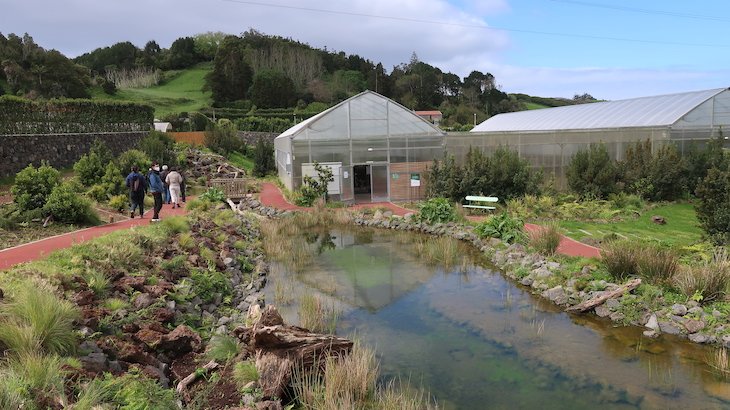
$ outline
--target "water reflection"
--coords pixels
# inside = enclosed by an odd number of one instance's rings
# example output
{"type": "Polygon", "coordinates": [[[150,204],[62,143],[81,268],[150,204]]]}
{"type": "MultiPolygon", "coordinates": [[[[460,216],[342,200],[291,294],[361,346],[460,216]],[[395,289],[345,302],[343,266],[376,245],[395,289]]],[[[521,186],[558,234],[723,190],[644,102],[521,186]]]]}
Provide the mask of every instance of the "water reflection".
{"type": "Polygon", "coordinates": [[[339,229],[310,232],[302,239],[315,257],[312,265],[296,274],[275,263],[270,282],[282,281],[292,283],[293,303],[279,308],[288,320],[296,321],[297,295],[317,293],[342,311],[337,333],[355,335],[378,350],[385,377],[403,377],[422,384],[448,408],[627,408],[730,408],[730,389],[728,384],[716,378],[704,361],[711,349],[671,338],[643,339],[641,329],[633,327],[615,327],[609,322],[591,315],[569,316],[550,302],[535,297],[484,267],[486,263],[467,246],[459,247],[459,253],[469,260],[457,267],[447,267],[425,261],[418,244],[407,236],[380,231],[339,229]]]}

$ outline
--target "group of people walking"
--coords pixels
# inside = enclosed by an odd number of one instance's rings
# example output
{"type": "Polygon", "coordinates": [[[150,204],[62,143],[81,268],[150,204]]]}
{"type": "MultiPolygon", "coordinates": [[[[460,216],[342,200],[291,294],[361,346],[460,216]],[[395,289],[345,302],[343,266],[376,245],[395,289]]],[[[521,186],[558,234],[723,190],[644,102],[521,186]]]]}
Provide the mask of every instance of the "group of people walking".
{"type": "Polygon", "coordinates": [[[160,167],[159,163],[155,162],[146,174],[146,176],[142,174],[137,166],[133,166],[130,173],[126,178],[126,185],[129,190],[130,200],[130,217],[134,219],[136,210],[139,209],[139,215],[141,219],[144,214],[144,197],[148,191],[152,196],[154,201],[154,213],[151,221],[155,222],[160,220],[159,214],[163,206],[163,203],[172,204],[172,208],[180,208],[180,201],[185,202],[185,181],[182,175],[175,168],[164,165],[160,167]]]}

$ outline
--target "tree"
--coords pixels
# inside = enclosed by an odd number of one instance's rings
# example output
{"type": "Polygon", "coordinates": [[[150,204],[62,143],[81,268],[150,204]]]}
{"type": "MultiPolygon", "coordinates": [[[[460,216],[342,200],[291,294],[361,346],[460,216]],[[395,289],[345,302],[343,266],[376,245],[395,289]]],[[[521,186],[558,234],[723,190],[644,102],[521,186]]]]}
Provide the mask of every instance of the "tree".
{"type": "Polygon", "coordinates": [[[170,47],[166,66],[171,69],[180,69],[190,67],[203,60],[197,52],[195,48],[195,40],[191,37],[182,37],[175,40],[170,47]]]}
{"type": "Polygon", "coordinates": [[[318,198],[322,198],[327,202],[328,188],[328,183],[334,181],[332,169],[328,166],[324,166],[315,161],[314,164],[314,169],[317,174],[317,178],[307,175],[303,176],[303,185],[300,192],[301,194],[297,201],[297,205],[304,206],[312,206],[318,198]]]}
{"type": "Polygon", "coordinates": [[[726,166],[719,168],[711,168],[704,179],[697,187],[696,194],[699,202],[696,206],[697,218],[706,234],[717,244],[726,244],[730,242],[730,172],[726,166]]]}
{"type": "Polygon", "coordinates": [[[19,210],[26,211],[41,208],[45,205],[47,199],[54,187],[60,184],[61,180],[60,173],[48,164],[44,162],[37,168],[30,164],[16,175],[11,191],[14,201],[17,205],[19,210]]]}
{"type": "Polygon", "coordinates": [[[225,38],[229,37],[229,35],[220,31],[216,32],[207,31],[209,32],[197,34],[194,36],[195,48],[196,51],[201,58],[206,61],[212,61],[216,56],[219,48],[222,44],[225,38]]]}
{"type": "Polygon", "coordinates": [[[259,138],[254,149],[254,162],[253,175],[259,177],[263,177],[277,170],[276,169],[274,154],[274,147],[272,142],[268,141],[263,138],[259,138]]]}
{"type": "Polygon", "coordinates": [[[173,166],[177,165],[177,157],[174,150],[174,140],[163,132],[156,131],[152,131],[140,141],[140,150],[146,154],[149,158],[162,164],[173,166]]]}
{"type": "Polygon", "coordinates": [[[253,72],[251,68],[244,59],[244,53],[239,39],[234,36],[228,36],[223,41],[219,48],[215,58],[213,70],[207,79],[210,88],[212,92],[214,101],[219,102],[225,102],[245,99],[252,82],[253,72]]]}
{"type": "Polygon", "coordinates": [[[616,192],[616,185],[618,178],[618,172],[614,163],[611,159],[605,145],[603,144],[591,144],[587,150],[582,150],[578,152],[573,156],[566,172],[567,181],[571,190],[584,197],[599,198],[607,198],[609,194],[616,192]]]}
{"type": "Polygon", "coordinates": [[[269,70],[264,70],[257,73],[254,77],[251,89],[251,100],[257,107],[264,108],[289,107],[293,106],[296,100],[295,88],[292,80],[283,73],[279,71],[269,70]]]}
{"type": "Polygon", "coordinates": [[[226,154],[235,151],[242,151],[241,147],[243,142],[237,135],[237,129],[234,123],[227,119],[221,119],[216,123],[212,124],[210,128],[205,133],[204,142],[207,147],[216,152],[222,154],[226,154]]]}

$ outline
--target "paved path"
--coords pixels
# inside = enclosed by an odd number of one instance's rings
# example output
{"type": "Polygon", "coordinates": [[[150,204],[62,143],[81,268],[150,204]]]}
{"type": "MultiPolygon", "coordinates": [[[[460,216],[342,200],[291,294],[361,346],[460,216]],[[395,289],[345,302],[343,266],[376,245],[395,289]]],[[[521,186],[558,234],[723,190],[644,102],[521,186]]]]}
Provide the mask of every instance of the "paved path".
{"type": "MultiPolygon", "coordinates": [[[[312,210],[312,208],[302,207],[292,204],[286,200],[281,191],[275,184],[266,182],[262,184],[259,200],[263,205],[284,210],[296,210],[303,211],[312,210]]],[[[346,209],[356,210],[368,208],[386,208],[392,211],[394,215],[404,216],[406,214],[413,211],[407,209],[396,205],[390,202],[378,202],[374,203],[366,203],[356,204],[346,209]]]]}
{"type": "MultiPolygon", "coordinates": [[[[145,213],[144,218],[135,218],[109,224],[87,228],[39,240],[7,249],[0,250],[0,270],[5,270],[17,264],[36,260],[44,257],[56,250],[70,247],[75,244],[87,241],[121,229],[128,229],[135,226],[140,226],[149,225],[152,213],[149,211],[145,213]]],[[[165,204],[160,213],[161,219],[172,216],[183,215],[187,212],[183,208],[172,209],[170,205],[165,204]]]]}
{"type": "MultiPolygon", "coordinates": [[[[600,258],[600,249],[583,243],[563,235],[560,243],[557,249],[557,252],[569,256],[577,256],[591,258],[591,257],[600,258]]],[[[527,223],[529,224],[525,224],[525,229],[529,232],[533,232],[541,228],[537,225],[527,223]]]]}

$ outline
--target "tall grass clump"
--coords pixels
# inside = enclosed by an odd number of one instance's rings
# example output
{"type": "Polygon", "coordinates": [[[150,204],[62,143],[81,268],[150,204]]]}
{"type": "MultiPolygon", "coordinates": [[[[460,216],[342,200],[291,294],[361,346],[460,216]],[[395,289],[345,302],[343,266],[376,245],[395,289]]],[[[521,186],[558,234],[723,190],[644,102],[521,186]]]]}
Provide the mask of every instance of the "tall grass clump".
{"type": "Polygon", "coordinates": [[[640,246],[635,243],[627,241],[613,241],[604,246],[602,252],[602,262],[611,276],[618,281],[623,281],[629,277],[638,273],[638,261],[641,250],[640,246]]]}
{"type": "Polygon", "coordinates": [[[463,252],[459,245],[458,241],[450,237],[438,237],[434,238],[419,237],[413,242],[416,254],[430,264],[448,268],[452,267],[458,263],[463,252]]]}
{"type": "Polygon", "coordinates": [[[562,238],[558,224],[554,222],[550,222],[538,228],[538,230],[529,233],[529,244],[541,254],[547,256],[555,254],[562,238]]]}
{"type": "Polygon", "coordinates": [[[671,280],[675,275],[679,266],[679,260],[674,251],[667,249],[663,249],[656,246],[646,246],[639,254],[637,261],[637,269],[638,273],[641,277],[654,284],[661,285],[669,284],[671,280]]]}
{"type": "Polygon", "coordinates": [[[190,227],[187,218],[180,216],[176,216],[178,217],[173,217],[164,219],[160,225],[162,229],[166,235],[171,236],[180,233],[184,233],[190,231],[190,227]]]}
{"type": "Polygon", "coordinates": [[[713,260],[696,266],[683,266],[673,279],[674,284],[680,291],[688,297],[693,298],[704,304],[723,299],[727,296],[730,283],[730,255],[725,251],[716,251],[713,257],[713,260]]]}
{"type": "Polygon", "coordinates": [[[25,282],[19,286],[12,302],[0,306],[0,342],[15,353],[26,353],[35,352],[40,348],[50,353],[63,354],[73,353],[76,346],[76,338],[73,325],[74,320],[79,314],[72,304],[58,298],[48,286],[42,286],[29,282],[25,282]]]}
{"type": "Polygon", "coordinates": [[[206,350],[206,354],[210,359],[218,361],[220,363],[225,363],[239,354],[239,346],[236,338],[226,335],[216,335],[211,338],[206,350]]]}
{"type": "Polygon", "coordinates": [[[309,295],[305,295],[301,298],[298,312],[300,325],[301,326],[314,332],[321,333],[327,332],[332,333],[334,332],[339,315],[339,313],[334,306],[326,306],[319,296],[309,295]]]}
{"type": "Polygon", "coordinates": [[[32,403],[43,403],[47,404],[65,402],[64,385],[64,375],[61,365],[61,360],[56,355],[45,355],[38,352],[26,352],[10,358],[0,372],[0,408],[7,409],[13,409],[34,408],[32,403]]]}
{"type": "Polygon", "coordinates": [[[314,365],[324,370],[320,372],[312,371],[302,368],[295,368],[293,376],[293,386],[297,401],[303,408],[327,410],[344,409],[405,409],[409,410],[437,408],[431,404],[422,391],[415,392],[397,387],[393,381],[382,387],[377,385],[379,366],[375,358],[374,351],[356,342],[349,355],[339,355],[320,359],[320,363],[314,365]]]}
{"type": "Polygon", "coordinates": [[[255,365],[252,361],[247,360],[245,361],[238,362],[234,365],[233,372],[233,376],[238,386],[242,388],[249,383],[253,381],[258,381],[259,377],[258,371],[255,365]]]}
{"type": "Polygon", "coordinates": [[[715,372],[719,377],[725,380],[730,379],[730,356],[726,347],[720,347],[715,350],[713,354],[708,355],[705,361],[715,372]]]}
{"type": "Polygon", "coordinates": [[[296,221],[302,221],[298,218],[275,221],[267,221],[261,224],[260,229],[263,240],[262,246],[267,256],[273,260],[280,262],[287,268],[295,272],[299,272],[311,262],[313,257],[309,250],[306,242],[302,239],[302,234],[305,230],[296,221]]]}

